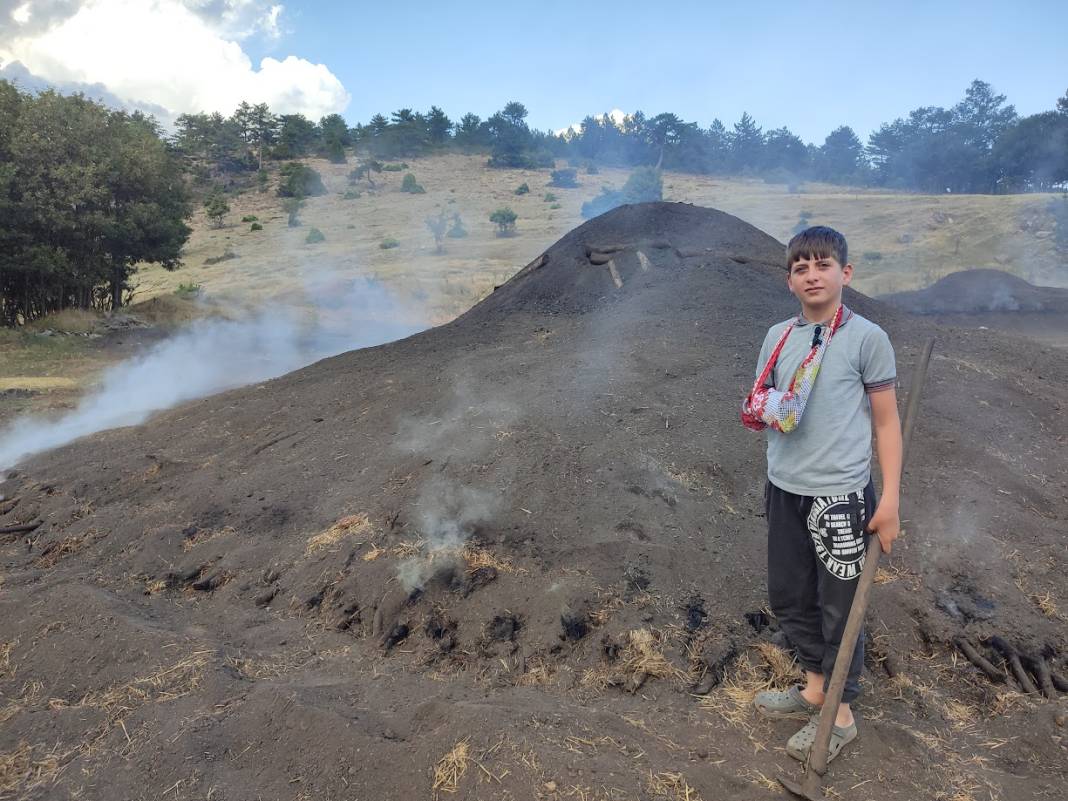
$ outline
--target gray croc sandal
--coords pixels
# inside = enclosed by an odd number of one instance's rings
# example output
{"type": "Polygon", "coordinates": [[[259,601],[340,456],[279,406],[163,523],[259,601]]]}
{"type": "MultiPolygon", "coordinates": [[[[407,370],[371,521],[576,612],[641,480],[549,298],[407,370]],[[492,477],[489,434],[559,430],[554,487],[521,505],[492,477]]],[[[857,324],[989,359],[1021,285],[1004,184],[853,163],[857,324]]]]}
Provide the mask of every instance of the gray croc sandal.
{"type": "MultiPolygon", "coordinates": [[[[818,715],[812,717],[808,723],[788,740],[786,749],[788,754],[795,759],[802,762],[806,762],[815,740],[819,720],[818,715]]],[[[855,723],[847,727],[833,726],[828,751],[828,763],[835,758],[844,746],[856,738],[858,733],[857,727],[855,723]]]]}
{"type": "Polygon", "coordinates": [[[760,714],[770,718],[783,719],[807,719],[820,712],[820,707],[809,702],[802,696],[800,685],[793,685],[786,691],[774,691],[768,690],[757,693],[753,702],[756,709],[760,714]]]}

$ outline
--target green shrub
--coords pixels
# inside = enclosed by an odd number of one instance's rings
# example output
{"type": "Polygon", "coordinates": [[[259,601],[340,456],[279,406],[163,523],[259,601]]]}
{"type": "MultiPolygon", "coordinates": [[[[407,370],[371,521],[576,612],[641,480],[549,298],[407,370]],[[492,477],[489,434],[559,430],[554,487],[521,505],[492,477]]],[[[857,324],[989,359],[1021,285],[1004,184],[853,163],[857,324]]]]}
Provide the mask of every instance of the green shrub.
{"type": "Polygon", "coordinates": [[[411,173],[407,173],[402,180],[401,191],[404,192],[414,194],[420,194],[425,193],[425,189],[417,183],[415,176],[411,173]]]}
{"type": "Polygon", "coordinates": [[[346,200],[359,199],[362,195],[359,191],[349,190],[344,193],[343,198],[346,200]]]}
{"type": "Polygon", "coordinates": [[[589,162],[586,166],[586,173],[589,175],[595,175],[599,174],[599,169],[597,165],[593,162],[589,162]]]}
{"type": "Polygon", "coordinates": [[[524,195],[529,193],[530,189],[528,184],[524,182],[519,187],[518,186],[514,192],[515,195],[524,195]]]}
{"type": "Polygon", "coordinates": [[[246,223],[254,222],[258,220],[258,217],[255,215],[247,215],[241,218],[241,222],[246,223]]]}
{"type": "Polygon", "coordinates": [[[622,204],[658,201],[662,199],[662,179],[660,171],[654,167],[639,167],[632,171],[621,190],[603,189],[600,195],[583,204],[581,210],[582,217],[596,217],[622,204]]]}
{"type": "Polygon", "coordinates": [[[388,172],[400,172],[404,170],[408,169],[409,164],[401,162],[403,163],[391,164],[386,164],[382,166],[382,170],[388,172]]]}
{"type": "Polygon", "coordinates": [[[263,230],[263,225],[258,222],[253,222],[250,227],[250,231],[258,231],[263,230]]]}
{"type": "Polygon", "coordinates": [[[380,248],[384,250],[392,249],[399,247],[400,243],[399,241],[395,239],[390,237],[383,240],[380,244],[380,248]]]}
{"type": "Polygon", "coordinates": [[[309,231],[305,239],[306,244],[312,244],[325,241],[325,236],[317,227],[312,227],[309,231]]]}
{"type": "Polygon", "coordinates": [[[490,221],[497,225],[497,236],[508,236],[514,234],[518,215],[510,207],[500,207],[489,216],[490,221]]]}
{"type": "Polygon", "coordinates": [[[201,290],[201,285],[194,283],[186,284],[181,282],[174,292],[175,295],[182,296],[190,296],[198,294],[201,290]]]}
{"type": "Polygon", "coordinates": [[[553,170],[551,174],[551,185],[556,187],[565,188],[573,188],[578,186],[577,177],[577,170],[573,168],[562,168],[564,169],[553,170]]]}
{"type": "Polygon", "coordinates": [[[257,174],[258,192],[267,192],[269,175],[266,169],[260,169],[257,174]]]}
{"type": "Polygon", "coordinates": [[[459,213],[454,213],[451,226],[446,235],[451,238],[457,239],[466,237],[468,233],[462,222],[459,213]]]}
{"type": "Polygon", "coordinates": [[[229,213],[230,209],[225,197],[221,192],[215,189],[207,198],[204,203],[206,214],[213,228],[222,228],[225,214],[229,213]]]}
{"type": "Polygon", "coordinates": [[[544,202],[551,202],[549,203],[555,202],[558,198],[554,193],[550,192],[545,192],[543,199],[544,202]]]}
{"type": "Polygon", "coordinates": [[[550,204],[549,208],[553,210],[561,208],[561,204],[557,202],[555,203],[550,204]]]}
{"type": "Polygon", "coordinates": [[[288,162],[279,168],[279,183],[277,193],[280,197],[293,198],[299,198],[322,195],[326,193],[326,188],[319,173],[312,168],[299,162],[288,162]]]}

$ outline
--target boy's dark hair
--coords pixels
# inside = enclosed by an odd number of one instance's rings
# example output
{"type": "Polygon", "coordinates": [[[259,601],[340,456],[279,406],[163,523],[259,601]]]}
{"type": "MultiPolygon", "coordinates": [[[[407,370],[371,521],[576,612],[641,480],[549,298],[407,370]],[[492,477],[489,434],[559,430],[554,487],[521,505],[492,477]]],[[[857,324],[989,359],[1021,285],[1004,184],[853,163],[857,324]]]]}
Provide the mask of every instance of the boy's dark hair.
{"type": "Polygon", "coordinates": [[[802,231],[796,235],[789,241],[787,249],[786,267],[788,272],[792,269],[792,265],[799,260],[835,258],[843,268],[848,262],[848,247],[845,237],[839,232],[829,227],[823,226],[813,226],[802,231]]]}

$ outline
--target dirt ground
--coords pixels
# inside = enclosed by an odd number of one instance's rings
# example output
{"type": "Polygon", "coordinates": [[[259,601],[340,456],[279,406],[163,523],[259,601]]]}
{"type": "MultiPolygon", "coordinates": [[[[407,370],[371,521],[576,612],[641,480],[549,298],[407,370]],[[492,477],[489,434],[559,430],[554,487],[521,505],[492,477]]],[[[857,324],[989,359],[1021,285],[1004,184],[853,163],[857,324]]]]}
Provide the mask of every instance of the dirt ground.
{"type": "Polygon", "coordinates": [[[915,314],[921,314],[940,324],[974,330],[991,330],[1012,332],[1047,345],[1068,348],[1068,289],[1034,285],[1016,276],[997,270],[968,270],[949,275],[924,289],[886,295],[879,298],[915,314]]]}
{"type": "MultiPolygon", "coordinates": [[[[703,801],[782,798],[773,777],[800,769],[782,750],[795,725],[758,720],[748,706],[757,688],[787,685],[795,671],[766,610],[762,438],[740,427],[738,411],[765,329],[795,311],[779,265],[783,245],[738,218],[696,206],[662,203],[621,208],[575,229],[458,320],[404,340],[328,359],[278,379],[186,404],[141,426],[105,432],[26,462],[0,485],[0,528],[42,521],[36,530],[0,536],[0,799],[485,799],[703,801]]],[[[987,639],[1000,635],[1032,662],[1068,675],[1068,558],[1062,534],[1068,506],[1065,390],[1068,353],[1009,333],[945,328],[850,291],[845,303],[887,328],[896,347],[903,402],[917,355],[929,336],[938,338],[903,490],[904,536],[881,569],[874,597],[858,740],[832,765],[826,781],[836,799],[1064,799],[1068,780],[1065,695],[1021,692],[1019,683],[994,683],[962,657],[952,640],[963,635],[1003,670],[987,639]]]]}

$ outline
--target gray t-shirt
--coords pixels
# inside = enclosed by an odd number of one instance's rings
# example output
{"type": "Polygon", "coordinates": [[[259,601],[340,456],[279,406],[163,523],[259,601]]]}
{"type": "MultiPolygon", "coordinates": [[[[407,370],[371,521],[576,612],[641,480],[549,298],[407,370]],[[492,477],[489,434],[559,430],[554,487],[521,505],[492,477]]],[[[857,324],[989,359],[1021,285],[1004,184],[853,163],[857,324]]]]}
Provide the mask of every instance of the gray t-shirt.
{"type": "MultiPolygon", "coordinates": [[[[894,386],[896,379],[895,355],[887,335],[878,325],[846,309],[843,322],[826,349],[815,383],[798,426],[789,435],[767,428],[768,477],[773,484],[787,492],[807,496],[843,495],[863,490],[870,478],[872,429],[870,404],[866,394],[894,386]]],[[[784,391],[812,346],[814,325],[802,318],[792,318],[770,328],[764,340],[756,370],[758,378],[786,326],[798,319],[784,346],[768,383],[784,391]]]]}

